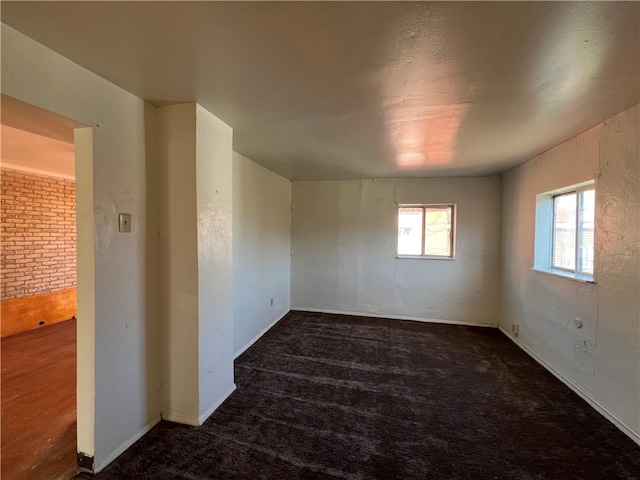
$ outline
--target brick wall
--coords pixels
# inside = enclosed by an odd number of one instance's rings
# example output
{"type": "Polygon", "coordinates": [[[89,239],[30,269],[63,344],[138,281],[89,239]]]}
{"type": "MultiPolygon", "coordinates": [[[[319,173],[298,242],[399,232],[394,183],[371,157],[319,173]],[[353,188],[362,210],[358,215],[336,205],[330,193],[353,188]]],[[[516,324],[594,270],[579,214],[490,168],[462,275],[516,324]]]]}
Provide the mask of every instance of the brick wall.
{"type": "Polygon", "coordinates": [[[2,300],[76,287],[76,238],[75,185],[74,181],[16,171],[2,168],[0,172],[1,194],[0,221],[0,263],[1,267],[0,280],[0,295],[2,300]]]}

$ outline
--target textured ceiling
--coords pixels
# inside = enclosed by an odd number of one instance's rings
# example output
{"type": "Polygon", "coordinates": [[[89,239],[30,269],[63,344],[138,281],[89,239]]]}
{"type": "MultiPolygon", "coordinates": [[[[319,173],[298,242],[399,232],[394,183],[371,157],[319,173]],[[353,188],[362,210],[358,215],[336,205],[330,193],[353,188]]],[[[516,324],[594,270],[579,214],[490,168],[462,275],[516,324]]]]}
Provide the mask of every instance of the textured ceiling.
{"type": "Polygon", "coordinates": [[[640,101],[640,11],[638,2],[106,2],[2,2],[2,21],[110,81],[157,105],[195,101],[234,127],[234,149],[289,179],[319,179],[493,174],[513,167],[640,101]]]}

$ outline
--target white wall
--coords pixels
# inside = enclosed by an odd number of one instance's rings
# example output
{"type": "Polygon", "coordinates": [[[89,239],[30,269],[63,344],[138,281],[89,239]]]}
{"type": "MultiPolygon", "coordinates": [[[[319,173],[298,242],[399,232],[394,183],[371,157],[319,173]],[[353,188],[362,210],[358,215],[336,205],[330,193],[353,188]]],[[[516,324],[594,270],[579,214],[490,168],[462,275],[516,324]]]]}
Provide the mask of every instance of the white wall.
{"type": "Polygon", "coordinates": [[[233,372],[232,163],[232,129],[198,105],[192,103],[159,108],[159,143],[162,226],[161,233],[163,355],[164,365],[163,392],[163,419],[199,426],[234,389],[233,372]]]}
{"type": "Polygon", "coordinates": [[[457,178],[292,182],[292,309],[308,309],[394,316],[494,325],[498,324],[500,276],[500,224],[501,177],[479,177],[475,178],[457,178]],[[413,203],[457,203],[457,247],[455,260],[396,259],[397,231],[397,205],[413,203]]]}
{"type": "Polygon", "coordinates": [[[199,317],[198,334],[199,368],[199,425],[204,422],[235,388],[233,363],[233,251],[232,198],[232,129],[223,122],[200,106],[196,105],[196,185],[198,248],[198,313],[199,317]]]}
{"type": "Polygon", "coordinates": [[[198,269],[196,190],[196,154],[195,103],[168,106],[158,109],[159,136],[161,236],[161,286],[162,290],[161,305],[163,377],[163,418],[173,421],[196,424],[199,415],[198,384],[198,269]]]}
{"type": "Polygon", "coordinates": [[[268,170],[234,151],[233,158],[233,230],[234,274],[234,351],[237,356],[254,342],[267,329],[290,310],[290,280],[291,182],[268,170]]]}
{"type": "MultiPolygon", "coordinates": [[[[79,307],[87,308],[83,301],[95,291],[95,338],[91,327],[92,311],[85,315],[79,310],[78,331],[81,341],[90,345],[95,340],[95,349],[79,348],[79,389],[91,389],[92,373],[95,364],[95,393],[84,390],[78,397],[78,421],[84,433],[79,436],[79,450],[95,457],[95,465],[98,469],[123,447],[160,417],[159,385],[160,381],[158,292],[152,279],[157,273],[158,253],[157,218],[147,214],[150,190],[146,179],[154,176],[155,162],[146,147],[149,133],[145,128],[145,115],[153,114],[153,109],[139,99],[10,28],[2,24],[2,93],[69,118],[93,128],[93,207],[81,215],[94,215],[93,221],[78,218],[78,245],[94,234],[94,286],[83,283],[79,275],[79,307]],[[117,233],[117,212],[132,213],[132,233],[117,233]],[[93,232],[86,232],[87,225],[93,225],[93,232]]],[[[78,189],[84,189],[82,182],[90,181],[90,168],[78,170],[78,189]]],[[[90,146],[90,140],[82,132],[81,151],[90,146]]],[[[80,257],[80,264],[86,265],[91,259],[80,257]]]]}
{"type": "Polygon", "coordinates": [[[640,194],[638,131],[639,106],[635,106],[505,174],[503,196],[503,282],[504,288],[501,327],[510,332],[512,323],[520,323],[518,342],[562,376],[630,436],[640,443],[640,397],[640,363],[639,346],[640,324],[640,272],[639,249],[640,194]],[[532,271],[534,244],[535,195],[592,179],[596,180],[595,285],[532,271]],[[573,324],[577,316],[585,325],[579,329],[573,324]]]}

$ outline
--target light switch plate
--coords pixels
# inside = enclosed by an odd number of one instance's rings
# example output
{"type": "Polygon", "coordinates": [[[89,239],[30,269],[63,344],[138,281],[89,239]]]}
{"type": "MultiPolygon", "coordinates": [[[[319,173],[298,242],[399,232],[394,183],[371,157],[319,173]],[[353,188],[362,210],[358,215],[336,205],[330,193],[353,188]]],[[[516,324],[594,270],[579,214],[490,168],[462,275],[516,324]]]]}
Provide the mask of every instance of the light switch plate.
{"type": "Polygon", "coordinates": [[[131,232],[131,214],[125,213],[120,213],[119,216],[119,232],[131,232]]]}

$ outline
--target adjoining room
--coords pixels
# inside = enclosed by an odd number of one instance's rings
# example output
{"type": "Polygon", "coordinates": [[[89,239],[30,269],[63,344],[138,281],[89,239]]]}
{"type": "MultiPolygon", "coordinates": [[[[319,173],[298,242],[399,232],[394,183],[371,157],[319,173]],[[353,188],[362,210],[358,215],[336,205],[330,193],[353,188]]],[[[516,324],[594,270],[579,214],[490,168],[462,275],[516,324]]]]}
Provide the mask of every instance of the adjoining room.
{"type": "Polygon", "coordinates": [[[76,327],[77,301],[75,160],[72,128],[68,121],[10,98],[2,97],[2,138],[0,179],[2,191],[0,238],[3,248],[0,256],[1,310],[0,346],[2,358],[1,396],[2,406],[2,479],[53,478],[76,467],[76,327]]]}
{"type": "MultiPolygon", "coordinates": [[[[640,2],[2,2],[2,109],[19,101],[68,120],[67,141],[75,157],[76,302],[75,325],[76,433],[72,448],[79,478],[148,478],[386,479],[391,478],[640,479],[640,2]]],[[[10,330],[4,303],[50,292],[27,290],[35,248],[15,223],[7,222],[3,237],[3,329],[10,330]]],[[[3,222],[15,216],[28,180],[44,189],[55,175],[17,170],[3,160],[3,222]]],[[[3,371],[6,342],[71,324],[37,316],[33,329],[2,338],[3,371]]],[[[56,274],[42,279],[41,285],[69,291],[64,266],[56,264],[56,274]]],[[[3,447],[2,469],[11,457],[3,447]]]]}

